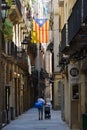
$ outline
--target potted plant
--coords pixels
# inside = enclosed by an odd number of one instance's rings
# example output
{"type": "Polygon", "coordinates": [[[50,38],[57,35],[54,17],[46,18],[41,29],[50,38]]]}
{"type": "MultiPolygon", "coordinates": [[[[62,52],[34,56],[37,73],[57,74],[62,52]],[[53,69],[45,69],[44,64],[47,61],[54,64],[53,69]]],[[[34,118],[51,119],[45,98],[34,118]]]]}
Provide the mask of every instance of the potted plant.
{"type": "Polygon", "coordinates": [[[13,25],[11,21],[7,18],[3,24],[2,29],[3,35],[4,33],[4,38],[10,40],[12,40],[13,32],[13,25]]]}

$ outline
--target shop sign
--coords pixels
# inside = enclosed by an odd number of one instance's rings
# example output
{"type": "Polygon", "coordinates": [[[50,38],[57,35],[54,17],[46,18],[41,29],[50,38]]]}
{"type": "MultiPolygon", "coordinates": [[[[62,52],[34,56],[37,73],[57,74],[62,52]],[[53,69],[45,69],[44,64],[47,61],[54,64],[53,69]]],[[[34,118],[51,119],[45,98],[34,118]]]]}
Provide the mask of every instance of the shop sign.
{"type": "Polygon", "coordinates": [[[70,75],[73,77],[75,77],[79,75],[79,71],[78,68],[74,67],[72,67],[70,71],[70,75]]]}
{"type": "Polygon", "coordinates": [[[69,83],[71,84],[75,84],[79,82],[79,68],[78,64],[69,64],[68,69],[69,83]]]}

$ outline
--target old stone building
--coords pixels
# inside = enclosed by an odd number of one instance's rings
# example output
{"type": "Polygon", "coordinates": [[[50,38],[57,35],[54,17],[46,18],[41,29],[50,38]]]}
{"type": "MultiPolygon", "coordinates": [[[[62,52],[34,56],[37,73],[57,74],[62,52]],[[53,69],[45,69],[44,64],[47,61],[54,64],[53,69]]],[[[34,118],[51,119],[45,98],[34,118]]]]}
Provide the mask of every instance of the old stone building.
{"type": "Polygon", "coordinates": [[[67,122],[72,129],[82,129],[83,125],[82,126],[83,120],[83,113],[85,113],[87,109],[86,94],[87,89],[86,84],[86,65],[87,57],[86,59],[87,51],[87,40],[86,36],[87,32],[86,24],[87,22],[87,18],[86,1],[84,0],[69,0],[71,1],[66,0],[62,1],[63,0],[59,0],[59,6],[60,24],[60,29],[61,41],[59,51],[60,49],[60,58],[59,63],[61,70],[62,78],[61,83],[63,98],[64,96],[62,103],[62,115],[63,119],[67,122]]]}
{"type": "MultiPolygon", "coordinates": [[[[1,72],[1,79],[2,89],[1,88],[2,99],[1,97],[2,103],[2,125],[11,122],[9,121],[14,119],[25,111],[29,109],[33,104],[34,103],[34,99],[31,96],[31,92],[33,95],[34,91],[34,88],[30,87],[32,86],[30,80],[31,76],[30,75],[29,67],[31,67],[31,64],[29,64],[28,59],[27,46],[29,45],[25,45],[21,44],[23,41],[25,37],[29,35],[29,23],[25,22],[27,21],[26,10],[26,6],[22,6],[24,5],[19,1],[21,0],[16,0],[12,1],[11,9],[11,13],[9,13],[8,17],[10,20],[12,24],[12,29],[13,33],[11,37],[9,39],[9,35],[3,35],[2,33],[1,56],[1,69],[2,67],[0,74],[1,72]]],[[[6,23],[6,27],[7,27],[11,26],[9,24],[7,25],[6,23]]]]}

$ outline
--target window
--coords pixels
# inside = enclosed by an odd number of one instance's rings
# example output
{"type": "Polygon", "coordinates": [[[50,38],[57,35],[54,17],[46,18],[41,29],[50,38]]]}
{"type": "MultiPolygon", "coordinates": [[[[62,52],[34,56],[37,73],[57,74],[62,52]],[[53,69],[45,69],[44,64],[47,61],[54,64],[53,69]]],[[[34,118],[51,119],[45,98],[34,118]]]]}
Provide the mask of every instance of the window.
{"type": "Polygon", "coordinates": [[[72,87],[72,99],[79,99],[79,91],[78,84],[74,85],[72,87]]]}

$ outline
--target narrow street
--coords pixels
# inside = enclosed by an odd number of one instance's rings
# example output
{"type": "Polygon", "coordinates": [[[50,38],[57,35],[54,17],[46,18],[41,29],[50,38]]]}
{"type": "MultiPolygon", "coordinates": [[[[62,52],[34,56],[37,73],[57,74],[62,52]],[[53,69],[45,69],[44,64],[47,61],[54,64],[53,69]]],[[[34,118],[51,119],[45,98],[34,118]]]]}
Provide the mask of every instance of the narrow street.
{"type": "Polygon", "coordinates": [[[11,121],[11,123],[4,127],[2,130],[70,130],[67,125],[66,123],[61,120],[61,113],[62,112],[58,111],[51,110],[51,119],[38,120],[38,114],[37,109],[33,108],[34,109],[31,109],[23,114],[13,121],[11,121]]]}

